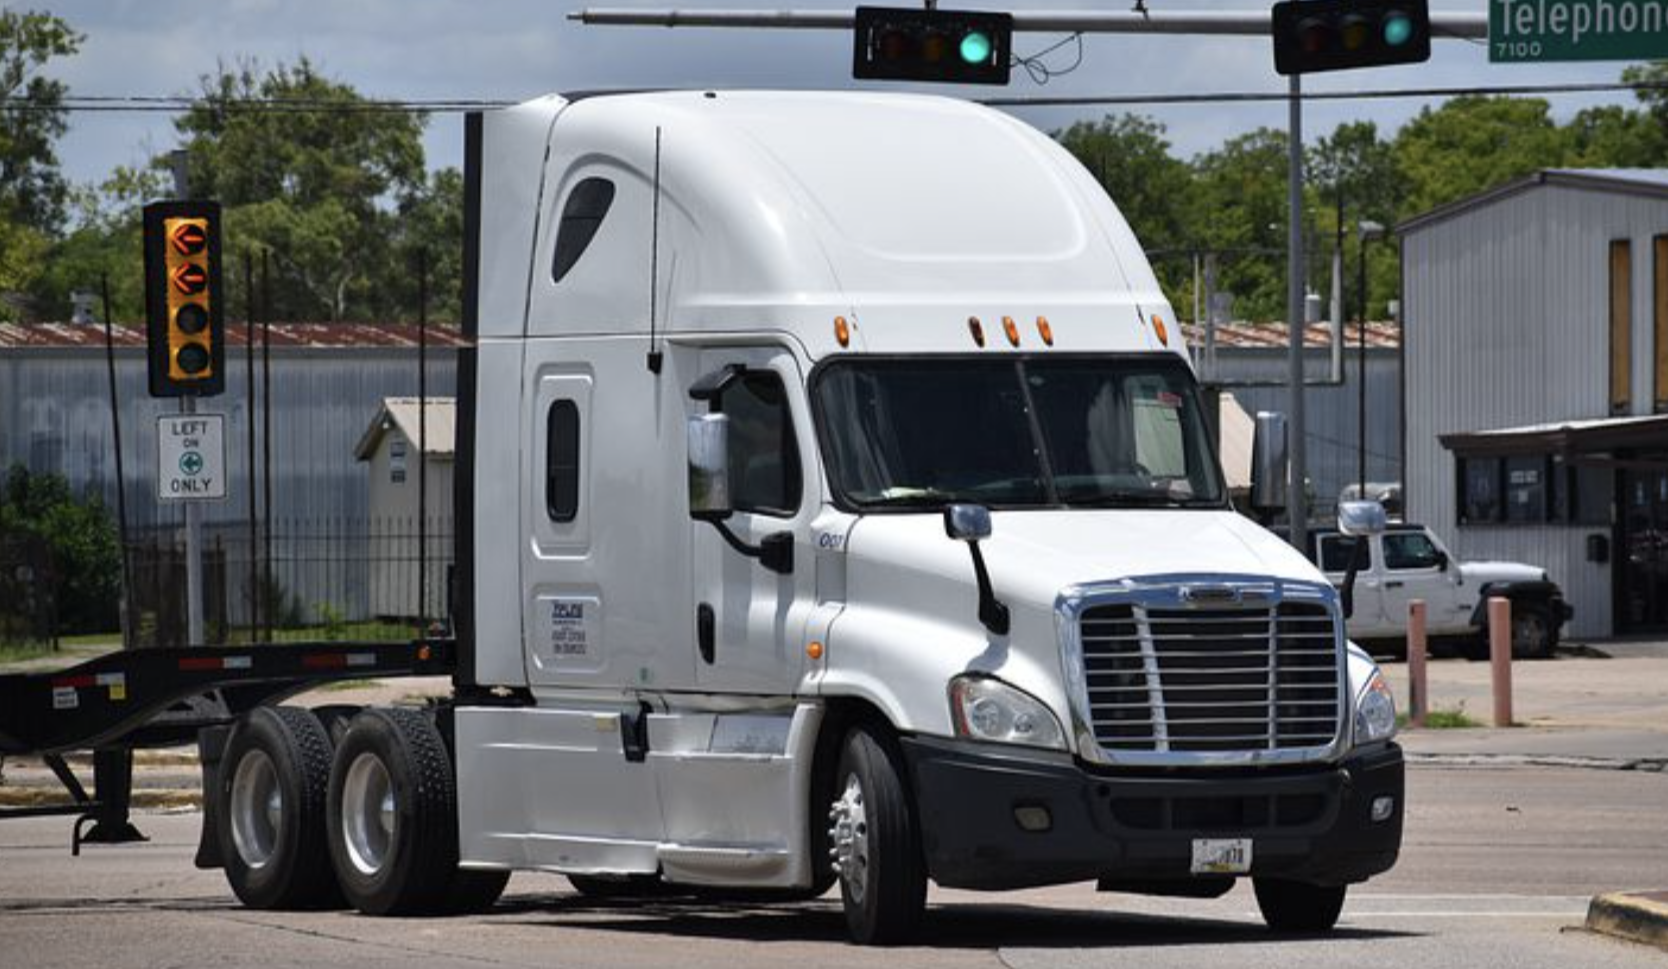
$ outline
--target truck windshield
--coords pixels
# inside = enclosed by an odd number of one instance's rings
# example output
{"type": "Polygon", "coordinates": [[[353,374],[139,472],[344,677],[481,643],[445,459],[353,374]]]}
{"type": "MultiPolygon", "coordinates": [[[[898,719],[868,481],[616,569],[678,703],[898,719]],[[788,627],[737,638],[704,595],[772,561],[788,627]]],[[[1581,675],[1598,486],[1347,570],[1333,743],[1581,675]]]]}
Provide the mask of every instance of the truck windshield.
{"type": "Polygon", "coordinates": [[[1003,508],[1048,507],[1222,507],[1223,493],[1191,373],[1180,360],[1134,357],[841,361],[826,367],[815,384],[814,402],[832,484],[844,505],[865,509],[938,507],[959,501],[1003,508]]]}

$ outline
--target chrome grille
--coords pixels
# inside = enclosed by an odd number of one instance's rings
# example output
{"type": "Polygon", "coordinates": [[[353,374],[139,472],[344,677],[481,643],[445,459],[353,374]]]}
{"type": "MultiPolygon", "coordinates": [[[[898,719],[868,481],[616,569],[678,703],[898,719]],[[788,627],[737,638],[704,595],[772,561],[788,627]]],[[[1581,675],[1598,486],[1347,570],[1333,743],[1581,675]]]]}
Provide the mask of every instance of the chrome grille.
{"type": "Polygon", "coordinates": [[[1340,660],[1332,611],[1322,602],[1285,602],[1229,607],[1192,608],[1178,602],[1172,607],[1121,603],[1093,606],[1081,613],[1080,632],[1090,726],[1096,743],[1114,758],[1120,752],[1175,752],[1226,753],[1327,747],[1336,739],[1340,721],[1340,660]]]}

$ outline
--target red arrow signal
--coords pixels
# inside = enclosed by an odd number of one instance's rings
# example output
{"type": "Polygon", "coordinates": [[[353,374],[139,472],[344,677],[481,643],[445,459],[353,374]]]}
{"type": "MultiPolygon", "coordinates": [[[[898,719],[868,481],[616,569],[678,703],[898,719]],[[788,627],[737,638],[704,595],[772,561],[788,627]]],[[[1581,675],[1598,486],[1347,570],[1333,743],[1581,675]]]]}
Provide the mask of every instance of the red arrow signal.
{"type": "Polygon", "coordinates": [[[184,295],[193,296],[201,293],[207,288],[208,280],[208,274],[203,267],[193,264],[185,264],[175,269],[171,275],[171,281],[176,290],[184,295]]]}
{"type": "Polygon", "coordinates": [[[207,232],[203,226],[194,222],[186,222],[176,226],[170,234],[170,244],[181,256],[190,256],[201,252],[207,245],[207,232]]]}

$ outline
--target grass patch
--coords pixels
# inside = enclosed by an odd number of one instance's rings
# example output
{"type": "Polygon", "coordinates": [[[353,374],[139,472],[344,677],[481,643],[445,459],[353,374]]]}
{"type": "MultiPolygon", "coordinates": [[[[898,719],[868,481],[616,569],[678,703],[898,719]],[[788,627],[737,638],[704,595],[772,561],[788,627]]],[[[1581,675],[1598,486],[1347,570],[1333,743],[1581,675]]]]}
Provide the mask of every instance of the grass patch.
{"type": "Polygon", "coordinates": [[[55,651],[50,644],[38,643],[0,643],[0,663],[11,663],[35,660],[54,655],[55,651]]]}
{"type": "MultiPolygon", "coordinates": [[[[1463,704],[1456,709],[1434,709],[1427,712],[1423,729],[1464,729],[1479,728],[1485,725],[1466,714],[1463,704]]],[[[1399,727],[1407,727],[1410,719],[1406,713],[1400,713],[1397,718],[1399,727]]]]}

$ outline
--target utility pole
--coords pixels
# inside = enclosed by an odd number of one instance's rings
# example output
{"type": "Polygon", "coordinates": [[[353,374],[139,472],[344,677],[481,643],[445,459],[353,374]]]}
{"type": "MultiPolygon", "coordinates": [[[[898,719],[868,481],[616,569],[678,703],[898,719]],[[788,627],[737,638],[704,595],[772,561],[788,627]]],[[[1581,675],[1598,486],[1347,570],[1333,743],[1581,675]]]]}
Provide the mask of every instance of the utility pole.
{"type": "Polygon", "coordinates": [[[1306,427],[1304,399],[1304,336],[1306,328],[1304,271],[1302,115],[1300,74],[1289,78],[1288,189],[1288,287],[1287,316],[1289,333],[1288,362],[1289,420],[1289,463],[1288,514],[1291,544],[1300,551],[1307,550],[1306,440],[1306,427]]]}
{"type": "MultiPolygon", "coordinates": [[[[186,560],[187,624],[187,645],[195,646],[204,644],[204,621],[201,516],[199,501],[185,501],[183,504],[186,560]]],[[[182,200],[189,199],[188,153],[182,149],[170,153],[170,167],[174,184],[174,197],[182,200]]],[[[179,412],[182,416],[194,415],[197,410],[195,397],[188,394],[178,398],[179,412]]]]}

